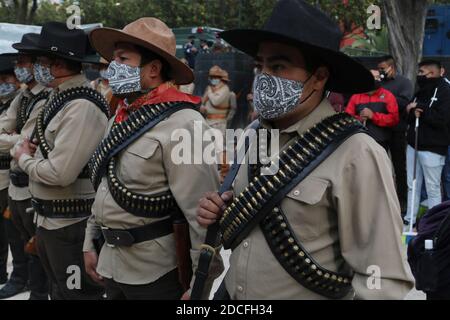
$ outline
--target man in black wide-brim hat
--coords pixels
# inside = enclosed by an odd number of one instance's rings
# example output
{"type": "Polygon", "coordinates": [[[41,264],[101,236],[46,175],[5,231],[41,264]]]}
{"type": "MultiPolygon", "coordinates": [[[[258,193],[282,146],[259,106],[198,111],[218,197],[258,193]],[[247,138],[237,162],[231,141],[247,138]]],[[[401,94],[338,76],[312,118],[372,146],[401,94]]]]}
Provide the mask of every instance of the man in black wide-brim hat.
{"type": "Polygon", "coordinates": [[[42,112],[38,115],[35,133],[35,140],[26,139],[14,147],[14,157],[20,167],[29,177],[29,185],[32,196],[32,205],[37,215],[37,229],[36,233],[38,253],[51,284],[50,295],[52,299],[100,299],[104,290],[86,275],[83,263],[82,248],[87,220],[95,193],[87,173],[87,162],[101,140],[106,129],[108,116],[108,106],[103,97],[90,87],[90,83],[82,73],[82,62],[86,60],[87,36],[82,30],[76,29],[69,30],[64,23],[50,22],[43,25],[37,44],[27,51],[37,56],[34,66],[34,76],[39,83],[53,90],[42,112]]]}
{"type": "Polygon", "coordinates": [[[233,249],[228,273],[217,297],[236,299],[379,299],[402,299],[412,289],[413,281],[401,243],[402,223],[389,160],[385,151],[366,133],[362,125],[348,115],[335,113],[325,96],[327,90],[343,93],[367,92],[373,89],[371,74],[350,58],[339,52],[340,34],[337,27],[324,13],[301,0],[279,0],[263,29],[257,30],[234,30],[222,32],[222,38],[238,49],[254,57],[259,71],[254,81],[254,105],[260,116],[261,129],[279,129],[280,153],[270,158],[280,165],[271,175],[262,175],[261,165],[242,165],[234,182],[233,191],[220,196],[213,191],[199,201],[198,222],[204,226],[219,221],[224,247],[233,249]]]}
{"type": "MultiPolygon", "coordinates": [[[[18,141],[31,135],[36,123],[37,116],[44,105],[51,89],[47,88],[36,81],[33,72],[36,56],[27,52],[28,48],[35,46],[39,38],[39,33],[28,33],[23,35],[21,41],[11,46],[19,52],[14,55],[14,72],[17,79],[24,87],[12,102],[6,113],[0,119],[0,152],[10,154],[11,150],[18,141]]],[[[31,292],[30,300],[48,300],[48,283],[46,275],[36,251],[34,215],[26,210],[31,207],[31,195],[28,188],[28,177],[18,166],[14,160],[11,164],[9,176],[10,180],[8,191],[9,198],[8,202],[14,224],[18,232],[8,232],[8,237],[18,233],[26,245],[11,245],[13,258],[18,250],[25,250],[28,269],[28,286],[31,292]]],[[[0,299],[16,295],[25,285],[16,280],[15,277],[11,277],[7,284],[0,291],[0,299]]]]}

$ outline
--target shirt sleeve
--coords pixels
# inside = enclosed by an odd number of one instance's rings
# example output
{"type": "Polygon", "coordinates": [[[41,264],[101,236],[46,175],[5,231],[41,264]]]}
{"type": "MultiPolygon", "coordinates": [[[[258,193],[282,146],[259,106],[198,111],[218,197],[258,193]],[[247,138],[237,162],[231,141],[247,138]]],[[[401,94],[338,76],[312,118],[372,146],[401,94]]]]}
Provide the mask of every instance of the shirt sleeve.
{"type": "Polygon", "coordinates": [[[345,112],[359,120],[360,120],[360,118],[356,113],[356,101],[357,95],[353,95],[350,100],[345,110],[345,112]]]}
{"type": "Polygon", "coordinates": [[[352,283],[357,299],[403,299],[412,288],[414,283],[401,240],[402,232],[402,223],[399,203],[397,198],[389,159],[384,149],[365,139],[366,143],[362,143],[361,150],[348,164],[342,173],[341,185],[333,187],[337,205],[339,234],[342,255],[354,272],[352,283]]]}
{"type": "Polygon", "coordinates": [[[16,144],[20,137],[21,136],[15,133],[16,130],[17,112],[18,107],[21,100],[22,94],[19,94],[11,103],[11,104],[7,111],[3,113],[0,117],[0,152],[4,153],[8,153],[11,149],[16,144]]]}
{"type": "Polygon", "coordinates": [[[33,158],[23,154],[19,160],[19,166],[29,175],[32,180],[48,185],[65,187],[73,183],[78,177],[84,167],[95,150],[104,133],[105,128],[107,124],[107,118],[99,108],[92,103],[85,100],[79,99],[69,103],[65,109],[59,112],[64,112],[60,123],[56,129],[55,134],[54,148],[48,153],[48,159],[40,158],[33,158]]]}
{"type": "MultiPolygon", "coordinates": [[[[194,270],[194,276],[191,282],[191,289],[195,279],[195,273],[202,245],[206,237],[206,229],[201,227],[196,220],[198,200],[208,191],[217,191],[219,187],[219,178],[217,164],[209,164],[202,159],[201,164],[191,164],[187,163],[175,164],[172,158],[172,151],[179,142],[170,141],[163,149],[164,164],[170,188],[180,208],[184,214],[189,224],[191,244],[191,250],[192,270],[194,270]]],[[[186,133],[189,133],[189,138],[191,142],[191,156],[198,149],[201,158],[205,149],[211,143],[204,142],[201,135],[194,134],[194,127],[196,127],[204,132],[209,128],[199,114],[196,120],[182,118],[174,126],[174,131],[180,128],[186,133]],[[203,148],[198,148],[199,144],[203,148]]],[[[217,253],[211,264],[209,276],[205,288],[205,297],[208,298],[209,292],[215,279],[223,272],[223,263],[218,249],[217,253]]]]}

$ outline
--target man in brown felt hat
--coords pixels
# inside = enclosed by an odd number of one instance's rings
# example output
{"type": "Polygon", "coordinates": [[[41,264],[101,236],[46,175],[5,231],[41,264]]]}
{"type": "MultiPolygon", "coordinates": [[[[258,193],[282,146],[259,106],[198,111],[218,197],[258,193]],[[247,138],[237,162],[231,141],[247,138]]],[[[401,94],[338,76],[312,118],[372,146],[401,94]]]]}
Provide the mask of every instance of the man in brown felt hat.
{"type": "MultiPolygon", "coordinates": [[[[174,163],[172,152],[179,141],[172,141],[171,135],[178,130],[184,130],[194,137],[194,128],[206,130],[207,126],[198,109],[200,98],[180,92],[175,86],[191,83],[194,79],[191,69],[175,57],[176,43],[174,33],[161,20],[145,17],[131,23],[122,30],[107,28],[95,29],[90,35],[92,45],[100,55],[111,62],[106,75],[114,95],[123,99],[104,139],[90,161],[92,177],[97,193],[87,228],[84,249],[84,255],[87,271],[93,279],[105,285],[107,299],[179,299],[188,297],[192,272],[196,267],[200,246],[205,236],[205,230],[199,226],[195,219],[197,201],[206,190],[218,188],[217,168],[211,164],[174,163]],[[106,243],[101,247],[96,246],[96,241],[102,234],[106,243]]],[[[219,254],[213,265],[208,288],[223,269],[219,254]]],[[[203,144],[202,140],[192,142],[203,144]]]]}
{"type": "Polygon", "coordinates": [[[14,149],[14,157],[21,169],[28,175],[33,207],[37,217],[37,227],[36,236],[38,253],[50,282],[50,299],[78,300],[101,299],[104,289],[93,281],[84,271],[82,248],[87,219],[90,215],[91,207],[95,193],[87,171],[87,163],[102,137],[107,125],[108,113],[107,103],[99,93],[91,88],[90,83],[81,71],[85,60],[88,37],[81,29],[67,29],[66,23],[49,22],[43,25],[37,44],[27,50],[37,57],[34,66],[34,76],[39,83],[53,90],[49,99],[36,121],[36,127],[30,137],[17,144],[14,149]]]}
{"type": "MultiPolygon", "coordinates": [[[[260,161],[241,164],[231,192],[209,192],[199,201],[198,222],[206,226],[218,221],[224,247],[233,249],[228,273],[217,297],[225,299],[353,299],[403,299],[414,284],[401,241],[402,225],[398,200],[396,196],[390,161],[385,151],[365,131],[360,123],[345,114],[336,114],[326,98],[326,90],[343,93],[370,91],[374,87],[372,75],[362,66],[339,51],[341,35],[336,24],[318,9],[301,0],[279,0],[263,29],[256,30],[233,30],[222,33],[221,37],[236,48],[254,57],[259,71],[254,82],[254,107],[260,114],[260,129],[279,129],[280,153],[251,152],[247,154],[259,154],[260,161]],[[278,170],[270,170],[278,162],[278,170]]],[[[260,144],[260,150],[267,146],[260,144]]]]}

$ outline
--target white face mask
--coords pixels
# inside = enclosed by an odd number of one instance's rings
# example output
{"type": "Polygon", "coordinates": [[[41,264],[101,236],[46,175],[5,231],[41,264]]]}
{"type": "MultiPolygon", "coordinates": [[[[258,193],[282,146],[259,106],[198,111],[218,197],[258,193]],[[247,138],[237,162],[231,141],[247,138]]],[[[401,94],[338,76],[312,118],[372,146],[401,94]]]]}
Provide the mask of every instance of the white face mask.
{"type": "Polygon", "coordinates": [[[314,92],[314,91],[302,101],[300,101],[304,88],[304,86],[311,77],[303,83],[298,81],[290,80],[270,75],[266,73],[261,73],[256,75],[253,86],[253,102],[255,110],[260,114],[263,119],[269,120],[279,118],[295,109],[298,106],[310,98],[314,92]]]}
{"type": "Polygon", "coordinates": [[[15,67],[14,72],[19,82],[22,83],[26,84],[30,82],[34,79],[33,73],[29,68],[21,67],[15,67]]]}
{"type": "Polygon", "coordinates": [[[55,79],[55,77],[51,74],[51,70],[50,67],[45,67],[38,63],[34,63],[34,76],[37,82],[44,86],[48,87],[55,79]]]}
{"type": "Polygon", "coordinates": [[[109,81],[109,85],[114,95],[120,95],[132,93],[137,92],[141,92],[141,83],[140,78],[141,68],[129,66],[125,64],[121,64],[113,60],[109,65],[105,75],[106,79],[109,81]]]}
{"type": "Polygon", "coordinates": [[[5,82],[0,84],[0,98],[5,98],[13,94],[17,89],[17,88],[14,84],[5,82]]]}

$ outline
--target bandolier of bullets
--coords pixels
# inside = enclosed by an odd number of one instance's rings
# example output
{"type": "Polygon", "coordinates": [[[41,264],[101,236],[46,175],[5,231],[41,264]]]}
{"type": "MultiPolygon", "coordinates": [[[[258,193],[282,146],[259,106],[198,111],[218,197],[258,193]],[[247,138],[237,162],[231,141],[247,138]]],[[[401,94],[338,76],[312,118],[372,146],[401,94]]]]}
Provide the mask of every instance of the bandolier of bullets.
{"type": "Polygon", "coordinates": [[[11,165],[12,157],[10,155],[6,154],[0,154],[0,170],[9,170],[11,165]]]}
{"type": "Polygon", "coordinates": [[[50,94],[49,91],[43,91],[31,99],[27,97],[23,96],[21,102],[17,111],[17,120],[16,131],[20,134],[23,127],[27,121],[36,104],[41,100],[46,100],[50,94]]]}
{"type": "Polygon", "coordinates": [[[177,208],[177,204],[170,191],[164,192],[160,194],[151,196],[137,193],[130,190],[120,181],[115,172],[116,170],[116,161],[113,157],[109,164],[107,177],[109,189],[114,199],[122,209],[137,216],[148,218],[162,218],[171,214],[177,208]]]}
{"type": "Polygon", "coordinates": [[[45,131],[49,123],[64,106],[69,102],[76,99],[83,99],[91,101],[93,103],[109,118],[109,107],[107,102],[101,94],[95,90],[87,87],[76,87],[61,92],[53,96],[47,103],[38,116],[36,125],[37,133],[37,138],[39,143],[39,147],[44,157],[47,158],[51,148],[45,138],[45,131]]]}
{"type": "Polygon", "coordinates": [[[266,216],[258,216],[258,212],[273,199],[277,191],[287,185],[309,165],[328,146],[340,135],[351,129],[363,128],[359,122],[347,114],[338,114],[327,118],[310,129],[301,136],[278,156],[279,169],[277,173],[271,176],[254,173],[249,185],[231,204],[225,211],[220,221],[220,228],[225,248],[234,248],[238,245],[243,232],[256,222],[261,221],[261,228],[268,242],[280,263],[298,282],[314,291],[331,298],[343,298],[351,288],[351,278],[345,275],[334,273],[319,266],[299,242],[279,206],[275,206],[266,216]]]}
{"type": "Polygon", "coordinates": [[[50,214],[53,217],[75,218],[80,218],[80,213],[85,213],[88,217],[91,213],[91,209],[94,199],[66,199],[62,200],[54,200],[48,201],[51,205],[50,212],[47,210],[40,213],[46,215],[46,213],[50,214]]]}
{"type": "Polygon", "coordinates": [[[146,125],[158,118],[164,118],[164,114],[168,111],[174,108],[191,108],[195,110],[196,106],[190,104],[177,102],[172,102],[168,103],[165,103],[143,106],[129,114],[128,118],[124,121],[114,124],[106,138],[104,138],[96,150],[88,163],[91,180],[96,190],[104,174],[106,174],[106,168],[113,153],[124,144],[135,136],[141,134],[142,130],[146,130],[146,125]]]}

